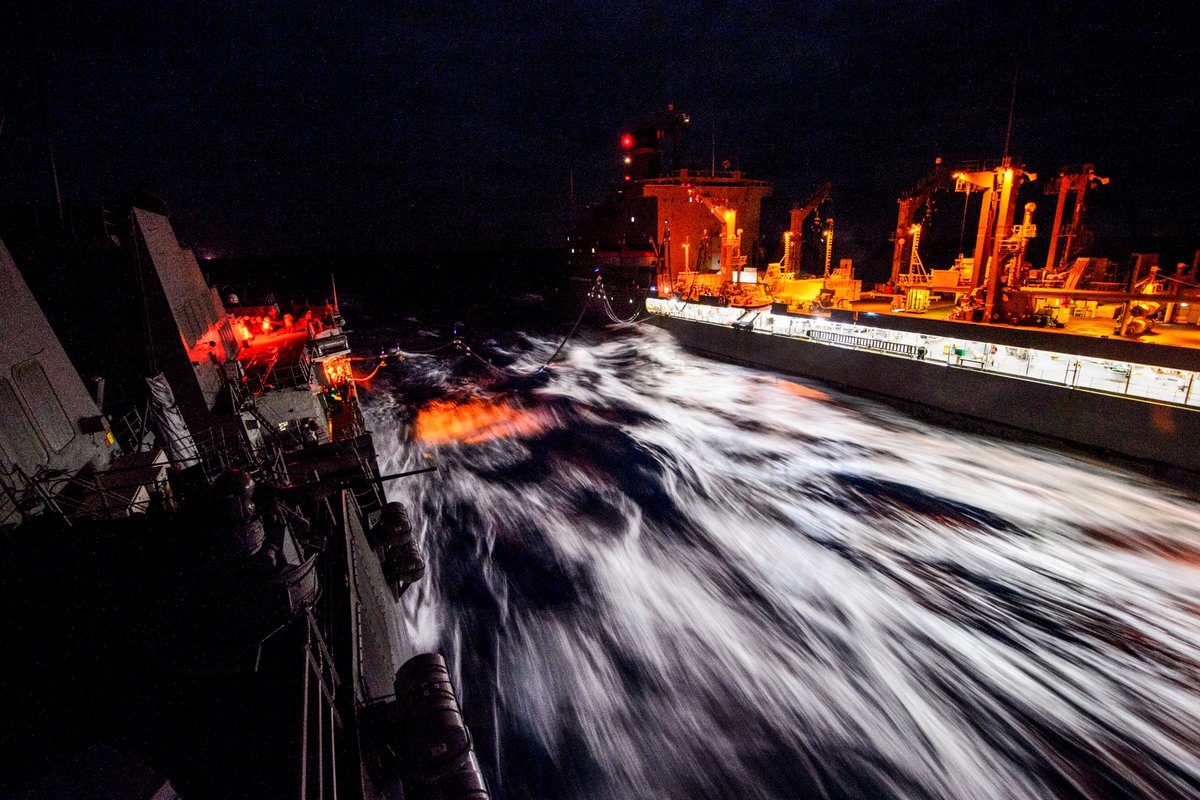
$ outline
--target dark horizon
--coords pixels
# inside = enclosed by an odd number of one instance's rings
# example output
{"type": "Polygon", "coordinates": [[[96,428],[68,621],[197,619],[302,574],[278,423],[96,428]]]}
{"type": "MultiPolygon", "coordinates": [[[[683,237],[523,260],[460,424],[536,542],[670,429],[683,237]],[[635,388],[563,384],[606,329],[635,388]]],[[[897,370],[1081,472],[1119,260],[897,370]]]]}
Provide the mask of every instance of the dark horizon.
{"type": "Polygon", "coordinates": [[[669,103],[692,115],[692,149],[774,183],[776,202],[786,206],[831,179],[839,244],[860,257],[885,243],[895,219],[895,199],[942,157],[949,163],[1002,156],[1012,106],[1011,150],[1041,177],[1021,198],[1039,203],[1036,221],[1048,225],[1053,203],[1040,190],[1062,165],[1089,162],[1112,181],[1095,201],[1090,224],[1101,237],[1200,239],[1200,216],[1192,189],[1200,183],[1200,160],[1190,146],[1200,132],[1196,69],[1200,45],[1183,18],[1157,6],[1000,9],[988,4],[929,3],[904,10],[884,3],[821,3],[798,16],[792,7],[710,3],[685,16],[631,5],[479,7],[468,12],[431,7],[374,12],[354,8],[333,13],[319,4],[275,9],[220,2],[199,9],[135,4],[107,9],[55,2],[8,10],[0,100],[0,191],[4,205],[53,202],[36,72],[41,61],[62,200],[69,205],[109,204],[138,182],[165,199],[183,236],[207,256],[222,257],[562,247],[570,221],[572,177],[576,211],[602,199],[619,180],[619,135],[669,103]]]}

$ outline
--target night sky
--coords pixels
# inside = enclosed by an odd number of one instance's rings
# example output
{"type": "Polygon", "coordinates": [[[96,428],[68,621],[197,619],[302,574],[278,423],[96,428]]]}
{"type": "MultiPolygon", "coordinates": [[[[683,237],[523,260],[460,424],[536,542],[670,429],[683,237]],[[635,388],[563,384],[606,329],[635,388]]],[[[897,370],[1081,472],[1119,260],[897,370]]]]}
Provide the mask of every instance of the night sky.
{"type": "MultiPolygon", "coordinates": [[[[1199,237],[1200,36],[1184,5],[954,2],[473,4],[231,2],[185,3],[22,3],[0,11],[4,46],[0,74],[0,205],[48,202],[52,196],[39,111],[36,40],[40,37],[52,138],[65,203],[114,205],[123,191],[139,182],[169,202],[181,235],[203,255],[220,256],[562,246],[569,222],[571,174],[578,208],[602,198],[619,177],[619,134],[670,102],[693,117],[692,152],[707,162],[712,154],[773,183],[785,208],[827,178],[834,186],[833,212],[840,242],[862,253],[891,234],[897,195],[925,174],[939,154],[949,161],[1002,156],[1015,75],[1017,91],[1011,151],[1047,179],[1062,165],[1091,161],[1112,181],[1092,223],[1109,235],[1199,237]]],[[[1048,226],[1053,202],[1037,190],[1038,218],[1048,226]]]]}

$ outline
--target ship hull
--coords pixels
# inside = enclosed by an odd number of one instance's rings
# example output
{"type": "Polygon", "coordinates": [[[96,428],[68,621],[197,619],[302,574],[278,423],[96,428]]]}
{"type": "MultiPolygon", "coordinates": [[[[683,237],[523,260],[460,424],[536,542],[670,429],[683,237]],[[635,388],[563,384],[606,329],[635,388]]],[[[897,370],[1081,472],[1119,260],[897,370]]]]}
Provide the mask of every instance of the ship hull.
{"type": "Polygon", "coordinates": [[[1105,456],[1117,456],[1157,469],[1170,468],[1200,475],[1200,450],[1189,445],[1200,440],[1200,412],[1101,393],[949,367],[942,364],[901,358],[796,339],[652,314],[649,321],[670,332],[688,350],[725,361],[817,379],[860,394],[864,394],[930,415],[936,422],[1052,443],[1068,443],[1105,456]]]}

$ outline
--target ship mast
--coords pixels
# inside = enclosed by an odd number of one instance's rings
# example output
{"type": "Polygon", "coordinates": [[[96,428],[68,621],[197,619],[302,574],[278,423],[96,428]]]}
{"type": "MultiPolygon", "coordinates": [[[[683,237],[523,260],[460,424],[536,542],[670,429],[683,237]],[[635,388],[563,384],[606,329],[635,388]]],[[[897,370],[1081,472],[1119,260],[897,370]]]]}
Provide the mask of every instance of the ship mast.
{"type": "Polygon", "coordinates": [[[56,208],[60,232],[64,227],[64,213],[51,132],[49,104],[43,61],[43,50],[41,33],[35,15],[31,14],[30,19],[34,29],[34,64],[37,80],[39,109],[42,123],[47,157],[54,191],[56,208]]]}
{"type": "Polygon", "coordinates": [[[1010,107],[1003,156],[1005,166],[1007,166],[1009,158],[1012,133],[1014,124],[1015,108],[1019,70],[1019,65],[1014,68],[1014,75],[1010,103],[1010,107]]]}

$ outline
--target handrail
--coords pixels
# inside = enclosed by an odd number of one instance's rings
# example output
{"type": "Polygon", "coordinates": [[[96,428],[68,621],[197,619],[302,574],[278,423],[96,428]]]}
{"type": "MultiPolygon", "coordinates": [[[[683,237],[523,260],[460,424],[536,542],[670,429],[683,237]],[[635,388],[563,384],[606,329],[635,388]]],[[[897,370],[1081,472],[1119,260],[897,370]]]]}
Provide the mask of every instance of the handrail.
{"type": "MultiPolygon", "coordinates": [[[[0,470],[0,487],[7,502],[0,524],[8,524],[18,517],[22,520],[44,513],[55,514],[68,524],[75,520],[92,519],[105,519],[149,512],[151,508],[171,497],[170,477],[148,480],[133,480],[121,482],[119,476],[133,470],[120,469],[74,476],[55,470],[42,469],[31,476],[15,466],[7,472],[0,470]],[[137,491],[122,495],[122,489],[146,489],[143,496],[137,491]]],[[[160,462],[135,469],[148,469],[166,465],[160,462]]]]}
{"type": "MultiPolygon", "coordinates": [[[[1200,391],[1195,391],[1197,372],[1162,368],[1153,365],[1128,363],[1030,348],[1018,348],[1026,353],[1024,371],[1018,372],[998,367],[1003,361],[1012,362],[1012,357],[972,359],[952,355],[936,362],[939,366],[976,371],[1005,378],[1026,380],[1122,398],[1134,399],[1190,411],[1200,411],[1200,391]],[[1128,369],[1119,387],[1109,385],[1097,371],[1104,367],[1111,371],[1123,366],[1128,369]],[[1042,359],[1044,363],[1037,371],[1029,368],[1032,358],[1042,359]],[[1133,370],[1142,370],[1143,381],[1132,381],[1133,370]],[[1083,379],[1079,369],[1069,369],[1077,361],[1085,367],[1083,379]]],[[[903,358],[919,358],[921,349],[954,345],[961,349],[990,350],[991,343],[946,336],[923,336],[919,344],[897,341],[898,337],[920,335],[856,324],[833,322],[820,317],[807,320],[765,313],[749,330],[782,337],[814,340],[826,345],[870,349],[885,355],[903,358]]],[[[652,298],[646,302],[651,313],[726,327],[734,321],[741,309],[685,303],[676,306],[669,300],[652,298]]],[[[922,361],[932,363],[932,352],[922,361]]]]}

